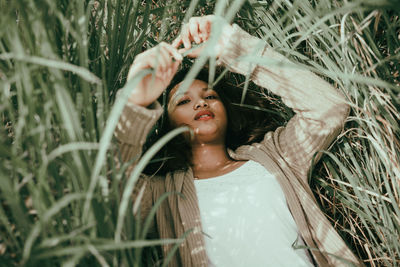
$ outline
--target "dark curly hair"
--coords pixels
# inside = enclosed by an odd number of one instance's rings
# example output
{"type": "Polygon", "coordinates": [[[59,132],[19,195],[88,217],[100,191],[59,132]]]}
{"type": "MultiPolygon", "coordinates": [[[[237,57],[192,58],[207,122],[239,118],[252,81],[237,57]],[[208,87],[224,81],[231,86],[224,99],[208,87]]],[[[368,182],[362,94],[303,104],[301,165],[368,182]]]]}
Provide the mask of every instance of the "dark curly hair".
{"type": "MultiPolygon", "coordinates": [[[[218,81],[213,87],[219,96],[226,109],[228,122],[225,141],[227,148],[234,150],[242,145],[247,145],[261,141],[266,133],[275,129],[284,123],[284,118],[276,110],[276,104],[272,103],[266,96],[261,88],[251,84],[246,92],[244,102],[241,103],[243,88],[237,86],[233,74],[223,72],[217,68],[215,75],[218,81]]],[[[181,134],[165,145],[147,166],[144,172],[149,175],[156,174],[165,174],[170,171],[185,170],[190,167],[191,155],[191,150],[190,145],[181,134]]],[[[190,68],[184,68],[177,73],[165,91],[158,100],[162,105],[165,110],[148,137],[144,146],[144,152],[161,137],[172,129],[168,117],[168,97],[170,92],[176,85],[184,80],[190,68]]],[[[205,67],[197,74],[196,79],[208,82],[209,76],[209,70],[205,67]]]]}

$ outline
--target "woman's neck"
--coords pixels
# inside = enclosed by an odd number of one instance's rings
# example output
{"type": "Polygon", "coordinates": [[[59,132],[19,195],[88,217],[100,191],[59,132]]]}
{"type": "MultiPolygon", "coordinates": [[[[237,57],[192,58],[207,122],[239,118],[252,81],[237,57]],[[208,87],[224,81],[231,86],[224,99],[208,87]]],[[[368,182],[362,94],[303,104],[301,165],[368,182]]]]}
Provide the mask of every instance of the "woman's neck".
{"type": "Polygon", "coordinates": [[[192,146],[192,165],[194,176],[199,179],[213,177],[228,173],[243,164],[245,162],[239,162],[234,160],[230,158],[227,152],[226,146],[222,144],[197,144],[192,146]]]}

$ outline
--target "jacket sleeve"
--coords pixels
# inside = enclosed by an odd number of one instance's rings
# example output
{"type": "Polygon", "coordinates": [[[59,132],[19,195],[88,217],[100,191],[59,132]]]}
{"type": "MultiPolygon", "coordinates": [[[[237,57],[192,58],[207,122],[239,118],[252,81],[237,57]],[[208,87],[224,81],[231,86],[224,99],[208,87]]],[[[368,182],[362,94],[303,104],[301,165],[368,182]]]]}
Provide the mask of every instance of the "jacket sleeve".
{"type": "MultiPolygon", "coordinates": [[[[119,145],[119,156],[116,156],[117,167],[122,162],[127,162],[131,161],[132,163],[127,169],[126,174],[128,178],[135,165],[140,158],[142,153],[142,148],[146,140],[148,134],[158,119],[162,115],[163,110],[159,103],[155,102],[147,108],[133,104],[128,102],[125,106],[121,115],[114,133],[119,145]]],[[[142,195],[140,205],[142,222],[146,218],[150,211],[152,206],[152,194],[149,187],[149,178],[142,174],[135,186],[132,197],[134,202],[137,201],[137,196],[142,195]]],[[[153,225],[150,230],[150,235],[155,230],[153,225]]]]}
{"type": "Polygon", "coordinates": [[[343,95],[322,79],[299,65],[293,63],[280,54],[276,52],[264,41],[250,35],[235,24],[233,30],[225,49],[218,60],[232,71],[245,75],[250,75],[250,79],[256,84],[263,87],[280,96],[285,104],[294,110],[296,114],[290,120],[285,127],[279,127],[275,132],[267,134],[264,143],[268,138],[273,138],[273,142],[279,153],[294,171],[305,178],[311,166],[311,160],[316,153],[315,163],[322,156],[318,151],[327,149],[340,132],[349,111],[349,107],[345,100],[343,95]]]}
{"type": "Polygon", "coordinates": [[[122,162],[134,160],[134,162],[139,159],[142,152],[142,148],[150,131],[163,112],[162,108],[158,102],[155,102],[147,108],[133,104],[128,102],[125,106],[117,124],[114,134],[114,136],[118,139],[122,162]]]}

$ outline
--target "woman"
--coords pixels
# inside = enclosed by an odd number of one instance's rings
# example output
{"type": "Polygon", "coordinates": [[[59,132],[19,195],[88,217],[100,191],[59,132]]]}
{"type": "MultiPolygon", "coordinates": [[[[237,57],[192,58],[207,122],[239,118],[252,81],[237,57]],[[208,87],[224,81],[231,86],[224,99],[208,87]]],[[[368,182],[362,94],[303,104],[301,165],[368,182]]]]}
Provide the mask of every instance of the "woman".
{"type": "MultiPolygon", "coordinates": [[[[168,172],[165,176],[143,177],[137,185],[145,189],[141,205],[142,215],[146,215],[154,202],[166,192],[178,192],[182,194],[171,194],[157,211],[153,228],[156,236],[163,238],[178,238],[189,233],[170,263],[174,266],[310,266],[314,264],[321,266],[361,265],[319,209],[306,179],[312,162],[317,162],[321,155],[320,150],[326,149],[340,132],[349,110],[343,96],[327,83],[315,75],[292,64],[262,41],[248,34],[235,25],[231,26],[225,23],[220,40],[214,52],[219,62],[234,72],[249,76],[253,82],[282,97],[283,102],[297,113],[285,126],[266,133],[263,139],[258,142],[241,146],[234,151],[228,149],[226,144],[228,121],[226,109],[217,91],[209,89],[206,81],[195,79],[184,95],[179,90],[180,83],[171,85],[172,89],[168,95],[167,115],[172,127],[187,125],[193,130],[193,136],[186,134],[184,138],[189,149],[189,161],[185,168],[168,172]],[[265,58],[273,63],[266,66],[252,64],[245,60],[247,54],[265,58]]],[[[122,159],[128,161],[140,154],[147,135],[163,112],[157,100],[171,82],[182,60],[182,53],[191,48],[191,43],[201,44],[209,38],[214,15],[197,18],[192,18],[172,45],[163,43],[137,56],[128,75],[128,80],[144,69],[155,68],[155,76],[146,75],[131,95],[118,124],[116,135],[121,144],[122,159]]],[[[173,246],[166,245],[161,248],[165,257],[173,246]]],[[[195,50],[191,55],[196,57],[199,52],[195,50]]]]}

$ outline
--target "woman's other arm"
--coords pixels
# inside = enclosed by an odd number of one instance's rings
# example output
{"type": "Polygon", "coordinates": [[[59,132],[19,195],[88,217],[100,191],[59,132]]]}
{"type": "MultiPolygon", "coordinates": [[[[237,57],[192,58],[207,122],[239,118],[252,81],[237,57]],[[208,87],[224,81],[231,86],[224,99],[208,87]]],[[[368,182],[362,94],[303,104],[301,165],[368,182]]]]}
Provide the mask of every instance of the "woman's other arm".
{"type": "Polygon", "coordinates": [[[145,76],[139,83],[130,96],[121,116],[115,131],[115,135],[120,145],[121,158],[123,162],[134,161],[140,157],[147,135],[162,113],[162,108],[156,100],[162,93],[169,84],[176,72],[182,59],[182,57],[175,48],[168,44],[164,43],[160,44],[138,55],[135,59],[129,71],[127,81],[131,80],[137,74],[141,71],[147,69],[153,69],[154,72],[145,76]]]}
{"type": "MultiPolygon", "coordinates": [[[[247,33],[238,26],[225,23],[218,44],[215,49],[215,54],[221,63],[228,67],[231,71],[245,75],[250,75],[251,80],[258,85],[267,88],[273,93],[282,97],[283,102],[297,113],[285,127],[278,128],[271,137],[280,154],[300,177],[306,177],[311,165],[312,158],[318,151],[326,149],[340,132],[349,111],[349,108],[343,96],[328,83],[303,67],[293,63],[280,54],[274,51],[266,42],[247,33]]],[[[218,24],[224,23],[223,19],[212,16],[206,16],[191,19],[183,29],[181,35],[174,41],[173,46],[184,45],[183,51],[191,48],[190,42],[200,43],[209,39],[212,21],[218,20],[218,24]]],[[[198,56],[201,51],[196,49],[191,56],[198,56]]],[[[321,156],[321,152],[315,157],[315,163],[321,156]]]]}
{"type": "Polygon", "coordinates": [[[281,96],[284,103],[295,111],[295,116],[283,127],[278,128],[271,137],[280,154],[301,177],[306,177],[311,166],[312,157],[316,154],[315,163],[319,160],[322,154],[317,151],[326,150],[341,131],[345,120],[349,112],[349,107],[343,95],[321,78],[299,65],[293,63],[280,54],[276,52],[263,41],[250,35],[234,24],[233,31],[226,46],[220,57],[221,61],[233,71],[250,76],[251,80],[258,85],[266,88],[275,94],[281,96]],[[259,65],[252,64],[245,60],[247,55],[253,59],[261,58],[259,65]]]}
{"type": "MultiPolygon", "coordinates": [[[[154,72],[144,77],[133,91],[128,100],[119,119],[117,126],[114,133],[119,145],[119,155],[116,155],[116,163],[132,162],[125,172],[129,176],[142,153],[142,148],[151,129],[164,111],[156,100],[166,88],[175,74],[182,59],[181,55],[170,45],[161,42],[161,44],[138,55],[135,59],[130,69],[127,80],[133,79],[140,71],[151,68],[154,72]]],[[[144,221],[152,206],[152,195],[147,185],[147,180],[143,174],[136,184],[133,194],[134,202],[142,190],[142,196],[140,205],[141,209],[141,217],[144,221]]],[[[154,227],[151,227],[150,234],[154,231],[154,227]]]]}

